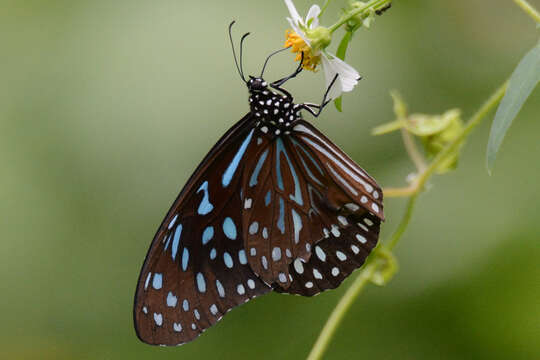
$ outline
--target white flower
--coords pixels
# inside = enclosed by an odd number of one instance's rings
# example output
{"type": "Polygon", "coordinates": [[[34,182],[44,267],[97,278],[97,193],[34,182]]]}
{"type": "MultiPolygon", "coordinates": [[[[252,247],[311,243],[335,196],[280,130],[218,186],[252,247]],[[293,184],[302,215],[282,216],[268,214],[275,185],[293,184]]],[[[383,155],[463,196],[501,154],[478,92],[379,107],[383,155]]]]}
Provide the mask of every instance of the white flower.
{"type": "Polygon", "coordinates": [[[311,6],[306,16],[305,21],[299,14],[291,0],[284,0],[291,16],[287,18],[294,32],[298,34],[311,50],[314,57],[319,58],[325,77],[327,88],[337,74],[337,80],[331,88],[329,94],[329,98],[334,99],[338,98],[342,92],[347,92],[352,91],[357,84],[360,77],[359,73],[351,66],[342,60],[331,54],[325,51],[312,46],[313,42],[306,33],[319,27],[319,21],[318,17],[321,11],[320,7],[316,5],[311,6]]]}

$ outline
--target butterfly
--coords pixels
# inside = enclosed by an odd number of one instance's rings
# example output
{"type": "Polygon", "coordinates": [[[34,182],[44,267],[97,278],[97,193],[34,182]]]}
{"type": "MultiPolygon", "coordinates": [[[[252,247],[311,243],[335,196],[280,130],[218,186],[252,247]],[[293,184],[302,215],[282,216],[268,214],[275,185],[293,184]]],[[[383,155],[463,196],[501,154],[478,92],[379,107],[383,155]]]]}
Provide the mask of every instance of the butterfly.
{"type": "Polygon", "coordinates": [[[240,40],[240,66],[237,59],[231,31],[234,21],[228,28],[237,71],[249,90],[250,111],[224,134],[202,161],[177,197],[154,237],[140,273],[134,301],[134,318],[136,333],[143,342],[155,345],[179,345],[193,340],[233,308],[270,291],[307,296],[313,296],[325,290],[335,288],[356,269],[361,266],[378,241],[380,223],[384,220],[382,191],[373,178],[317,129],[302,118],[301,110],[307,111],[317,118],[327,103],[328,88],[321,104],[294,103],[292,95],[281,86],[302,71],[302,61],[293,74],[268,84],[263,77],[268,60],[283,49],[273,53],[266,59],[260,76],[245,78],[242,63],[242,49],[247,33],[240,40]]]}

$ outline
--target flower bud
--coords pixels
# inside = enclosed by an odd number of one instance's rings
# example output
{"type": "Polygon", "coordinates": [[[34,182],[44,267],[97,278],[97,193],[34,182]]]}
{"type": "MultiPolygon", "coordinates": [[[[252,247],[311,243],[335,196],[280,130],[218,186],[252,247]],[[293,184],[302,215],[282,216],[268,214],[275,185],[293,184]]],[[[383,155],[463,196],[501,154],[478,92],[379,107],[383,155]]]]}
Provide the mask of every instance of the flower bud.
{"type": "Polygon", "coordinates": [[[311,43],[311,47],[316,51],[326,48],[330,44],[331,40],[331,33],[329,29],[321,26],[319,26],[313,29],[306,29],[306,34],[311,43]]]}

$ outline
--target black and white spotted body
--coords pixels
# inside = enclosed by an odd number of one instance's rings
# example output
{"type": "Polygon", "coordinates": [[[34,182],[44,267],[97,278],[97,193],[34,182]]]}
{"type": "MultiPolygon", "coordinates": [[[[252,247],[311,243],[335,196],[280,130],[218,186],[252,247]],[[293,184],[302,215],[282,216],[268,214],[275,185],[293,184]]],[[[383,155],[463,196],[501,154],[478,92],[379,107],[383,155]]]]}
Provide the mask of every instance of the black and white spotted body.
{"type": "Polygon", "coordinates": [[[283,133],[288,134],[292,125],[301,118],[300,108],[301,104],[294,104],[292,96],[287,92],[283,90],[284,94],[280,94],[270,89],[267,83],[263,78],[252,78],[248,82],[248,88],[250,93],[249,100],[251,112],[257,121],[257,125],[263,133],[273,134],[277,136],[283,133]]]}

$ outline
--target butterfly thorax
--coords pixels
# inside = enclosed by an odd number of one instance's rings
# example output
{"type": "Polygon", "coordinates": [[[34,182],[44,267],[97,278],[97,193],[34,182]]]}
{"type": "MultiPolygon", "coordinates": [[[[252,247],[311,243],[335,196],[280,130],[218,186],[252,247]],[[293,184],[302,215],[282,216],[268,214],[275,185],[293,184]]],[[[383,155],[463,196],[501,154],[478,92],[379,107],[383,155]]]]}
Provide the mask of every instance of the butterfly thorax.
{"type": "Polygon", "coordinates": [[[261,131],[271,133],[278,135],[289,132],[291,127],[295,121],[300,119],[301,116],[298,104],[294,104],[293,99],[289,96],[283,95],[270,90],[266,86],[264,90],[254,90],[250,89],[250,95],[249,100],[251,113],[259,124],[261,131]]]}

